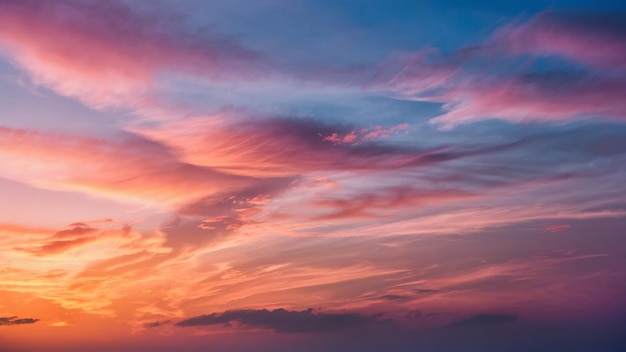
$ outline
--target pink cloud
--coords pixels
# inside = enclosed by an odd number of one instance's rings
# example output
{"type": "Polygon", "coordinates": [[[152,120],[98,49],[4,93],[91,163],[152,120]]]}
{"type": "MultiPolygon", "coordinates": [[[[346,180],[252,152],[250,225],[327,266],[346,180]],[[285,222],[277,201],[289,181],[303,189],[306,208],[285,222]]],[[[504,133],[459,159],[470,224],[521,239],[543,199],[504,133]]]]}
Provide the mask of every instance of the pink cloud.
{"type": "Polygon", "coordinates": [[[214,192],[249,185],[253,179],[227,174],[207,168],[181,162],[173,152],[163,145],[132,135],[125,135],[117,140],[108,140],[81,136],[45,133],[31,130],[0,128],[0,144],[3,163],[0,167],[0,174],[26,182],[50,188],[79,190],[106,197],[125,200],[144,201],[153,204],[175,204],[182,201],[201,197],[214,192]],[[24,173],[25,167],[30,172],[24,173]],[[38,165],[29,168],[28,165],[38,165]]]}
{"type": "Polygon", "coordinates": [[[257,58],[256,54],[241,48],[229,40],[213,36],[203,37],[188,34],[179,19],[174,16],[161,17],[140,15],[119,1],[91,2],[64,0],[51,2],[25,0],[21,1],[5,1],[0,4],[0,45],[4,47],[11,58],[28,72],[35,83],[45,85],[65,95],[76,97],[94,106],[103,106],[125,104],[141,97],[158,84],[156,78],[159,73],[176,72],[187,74],[199,74],[206,78],[219,79],[237,72],[247,75],[255,75],[248,64],[257,58]]]}
{"type": "Polygon", "coordinates": [[[521,25],[513,25],[505,27],[496,32],[492,39],[496,45],[502,45],[508,50],[515,54],[556,55],[589,65],[614,69],[626,69],[626,43],[624,39],[623,23],[617,18],[605,17],[581,16],[544,13],[521,25]]]}
{"type": "Polygon", "coordinates": [[[334,132],[327,136],[323,138],[324,141],[328,141],[334,143],[334,144],[349,143],[355,142],[357,138],[356,135],[356,131],[352,131],[342,136],[335,132],[334,132]]]}
{"type": "MultiPolygon", "coordinates": [[[[230,173],[255,177],[292,176],[314,171],[331,170],[380,170],[430,164],[449,160],[436,158],[446,147],[421,150],[406,149],[378,143],[375,139],[385,138],[408,128],[408,124],[400,124],[389,128],[377,127],[371,130],[328,124],[306,119],[254,118],[249,117],[243,118],[228,113],[218,117],[190,119],[165,123],[159,126],[147,128],[135,128],[134,132],[173,147],[179,152],[183,161],[196,165],[200,165],[230,173]],[[372,140],[372,143],[358,143],[372,140]]],[[[463,157],[462,153],[451,158],[463,157]]]]}
{"type": "Polygon", "coordinates": [[[626,66],[626,45],[623,40],[625,28],[618,18],[595,18],[589,15],[571,16],[547,13],[535,17],[522,24],[512,24],[499,29],[483,44],[463,49],[448,58],[433,51],[416,55],[412,60],[398,61],[390,72],[397,72],[392,79],[380,80],[372,86],[402,99],[442,103],[445,112],[430,121],[444,129],[450,129],[457,125],[492,119],[498,119],[516,123],[529,122],[566,122],[584,119],[626,120],[626,107],[621,94],[626,88],[626,80],[623,70],[626,66]],[[587,65],[589,70],[574,73],[563,71],[533,72],[531,65],[521,66],[512,61],[516,57],[529,54],[535,57],[560,58],[587,65]],[[503,72],[496,63],[509,62],[514,74],[503,72]]]}
{"type": "Polygon", "coordinates": [[[320,176],[313,176],[310,181],[305,183],[303,187],[310,188],[315,188],[320,186],[324,186],[328,187],[332,189],[339,189],[340,185],[336,182],[326,177],[320,176]]]}
{"type": "Polygon", "coordinates": [[[626,89],[626,81],[620,78],[582,77],[575,79],[567,78],[559,84],[553,85],[547,80],[518,77],[507,79],[481,79],[470,78],[433,100],[445,102],[444,109],[448,111],[430,121],[444,128],[451,128],[456,125],[491,119],[500,119],[512,122],[567,121],[592,117],[612,118],[621,120],[626,119],[626,107],[620,93],[626,89]]]}
{"type": "Polygon", "coordinates": [[[316,219],[330,220],[335,219],[344,219],[384,217],[385,211],[411,207],[425,206],[448,201],[466,199],[475,195],[466,192],[455,190],[426,190],[414,189],[410,187],[392,187],[376,192],[361,194],[352,197],[344,198],[333,198],[319,199],[314,201],[315,207],[319,209],[324,209],[331,208],[332,212],[316,217],[316,219]]]}
{"type": "Polygon", "coordinates": [[[401,131],[406,131],[410,126],[406,123],[402,123],[389,128],[385,128],[381,126],[377,126],[372,129],[363,128],[359,130],[354,130],[343,134],[334,132],[323,138],[324,141],[328,141],[334,144],[349,144],[370,141],[382,138],[388,138],[392,135],[401,131]]]}
{"type": "Polygon", "coordinates": [[[545,227],[545,230],[548,232],[554,233],[561,232],[567,230],[571,228],[571,225],[565,224],[553,224],[545,227]]]}

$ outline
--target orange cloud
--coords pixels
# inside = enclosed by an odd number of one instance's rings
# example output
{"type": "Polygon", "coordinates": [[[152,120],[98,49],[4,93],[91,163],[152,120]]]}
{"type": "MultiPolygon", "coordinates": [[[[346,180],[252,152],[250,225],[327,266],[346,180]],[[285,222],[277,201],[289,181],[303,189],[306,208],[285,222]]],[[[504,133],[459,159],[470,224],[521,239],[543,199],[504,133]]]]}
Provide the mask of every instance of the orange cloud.
{"type": "Polygon", "coordinates": [[[193,165],[180,161],[172,151],[164,146],[133,135],[127,135],[118,140],[108,140],[71,135],[51,134],[27,130],[22,130],[0,127],[0,160],[4,161],[0,169],[0,175],[6,176],[49,188],[78,190],[106,197],[144,202],[154,205],[159,204],[175,204],[179,202],[233,187],[251,184],[253,180],[249,178],[231,175],[205,167],[193,165]]]}

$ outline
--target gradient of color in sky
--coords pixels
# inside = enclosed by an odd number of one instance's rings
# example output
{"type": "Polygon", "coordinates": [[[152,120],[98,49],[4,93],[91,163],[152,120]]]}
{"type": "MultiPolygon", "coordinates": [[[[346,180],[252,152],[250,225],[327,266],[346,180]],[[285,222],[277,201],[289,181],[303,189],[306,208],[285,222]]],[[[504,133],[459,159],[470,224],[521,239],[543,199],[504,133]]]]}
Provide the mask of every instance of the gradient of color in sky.
{"type": "Polygon", "coordinates": [[[0,351],[624,351],[626,345],[626,6],[618,1],[389,1],[291,0],[74,1],[0,0],[0,351]]]}

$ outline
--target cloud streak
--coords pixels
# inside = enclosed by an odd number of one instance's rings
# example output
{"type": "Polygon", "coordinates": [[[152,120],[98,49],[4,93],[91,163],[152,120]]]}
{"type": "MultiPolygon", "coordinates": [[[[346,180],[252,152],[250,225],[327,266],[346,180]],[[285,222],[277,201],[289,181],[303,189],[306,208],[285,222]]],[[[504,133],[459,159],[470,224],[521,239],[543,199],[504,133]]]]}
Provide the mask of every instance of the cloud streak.
{"type": "Polygon", "coordinates": [[[218,117],[189,119],[167,123],[151,128],[133,128],[134,132],[147,138],[173,147],[182,152],[182,157],[185,162],[239,175],[266,177],[283,177],[320,171],[343,171],[364,172],[427,166],[499,151],[515,147],[518,142],[492,146],[445,145],[426,147],[396,143],[384,140],[391,137],[392,131],[404,131],[407,127],[403,124],[385,128],[368,129],[349,143],[342,141],[357,130],[352,126],[301,118],[257,118],[226,114],[218,117]],[[226,122],[226,117],[233,121],[226,122]]]}
{"type": "Polygon", "coordinates": [[[454,321],[447,326],[453,328],[476,327],[489,326],[510,323],[514,322],[518,319],[516,315],[506,314],[479,314],[469,318],[461,320],[454,321]]]}
{"type": "Polygon", "coordinates": [[[518,25],[510,25],[497,31],[491,39],[496,46],[500,45],[513,54],[522,54],[529,53],[540,56],[555,55],[591,66],[609,69],[626,69],[626,45],[623,40],[626,30],[623,19],[624,13],[601,14],[597,13],[561,13],[547,12],[534,17],[525,23],[518,25]]]}
{"type": "Polygon", "coordinates": [[[16,316],[12,316],[10,317],[0,317],[0,326],[4,326],[19,325],[33,324],[39,321],[39,319],[31,318],[19,318],[16,316]]]}
{"type": "Polygon", "coordinates": [[[186,327],[216,325],[228,324],[236,322],[245,326],[259,328],[270,329],[278,333],[315,333],[362,326],[374,321],[375,319],[355,313],[331,313],[315,312],[311,309],[303,311],[290,311],[281,308],[273,310],[238,310],[212,314],[189,318],[176,323],[177,326],[186,327]]]}
{"type": "Polygon", "coordinates": [[[211,169],[182,162],[176,156],[168,147],[135,135],[124,135],[117,140],[107,140],[100,138],[73,135],[55,134],[38,131],[0,127],[1,148],[0,156],[4,156],[4,164],[0,171],[4,175],[49,188],[73,189],[90,192],[107,197],[114,195],[123,199],[145,201],[175,203],[185,199],[194,198],[231,185],[244,185],[252,179],[230,175],[211,169]],[[32,162],[39,166],[27,174],[19,174],[23,166],[32,162]]]}

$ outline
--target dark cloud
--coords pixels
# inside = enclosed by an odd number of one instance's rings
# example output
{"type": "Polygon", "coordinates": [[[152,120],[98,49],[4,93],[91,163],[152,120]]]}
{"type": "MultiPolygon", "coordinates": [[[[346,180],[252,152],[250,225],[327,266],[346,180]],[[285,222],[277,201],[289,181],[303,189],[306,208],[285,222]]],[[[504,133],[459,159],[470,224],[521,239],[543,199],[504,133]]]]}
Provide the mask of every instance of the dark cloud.
{"type": "Polygon", "coordinates": [[[312,308],[304,311],[289,311],[281,308],[274,310],[235,310],[194,317],[176,323],[177,326],[186,327],[237,323],[247,326],[270,329],[278,333],[311,333],[337,330],[346,328],[362,326],[376,321],[376,317],[370,317],[355,313],[328,313],[314,312],[312,308]]]}
{"type": "Polygon", "coordinates": [[[144,323],[143,326],[146,328],[156,328],[170,323],[170,320],[167,320],[163,321],[157,321],[144,323]]]}
{"type": "Polygon", "coordinates": [[[33,324],[39,321],[39,319],[31,318],[20,318],[19,320],[17,316],[12,316],[10,317],[0,317],[0,326],[3,325],[16,325],[33,324]]]}
{"type": "Polygon", "coordinates": [[[391,294],[387,295],[384,295],[377,298],[380,299],[390,301],[403,301],[410,300],[411,298],[411,297],[400,295],[391,294]]]}
{"type": "Polygon", "coordinates": [[[426,294],[438,292],[440,290],[430,289],[414,289],[415,293],[422,294],[426,294]]]}
{"type": "Polygon", "coordinates": [[[467,319],[462,320],[454,321],[447,326],[450,327],[466,327],[481,326],[494,325],[513,322],[517,320],[517,316],[510,314],[479,314],[474,316],[467,319]]]}

